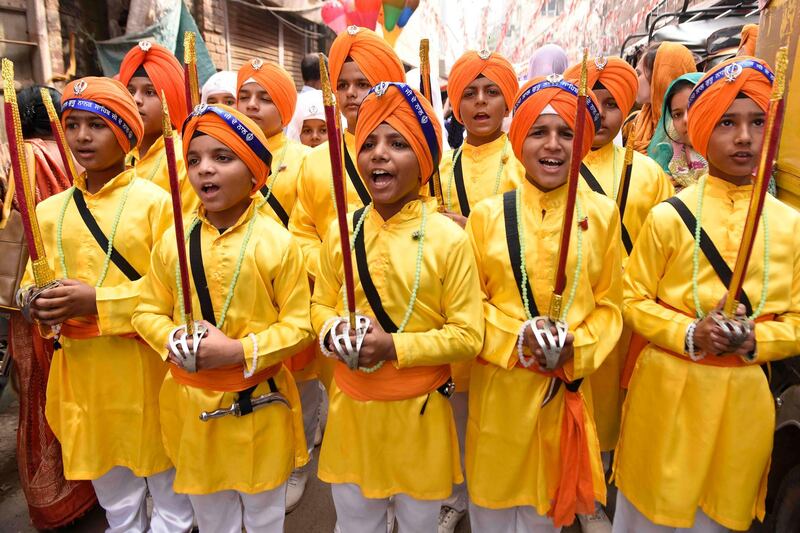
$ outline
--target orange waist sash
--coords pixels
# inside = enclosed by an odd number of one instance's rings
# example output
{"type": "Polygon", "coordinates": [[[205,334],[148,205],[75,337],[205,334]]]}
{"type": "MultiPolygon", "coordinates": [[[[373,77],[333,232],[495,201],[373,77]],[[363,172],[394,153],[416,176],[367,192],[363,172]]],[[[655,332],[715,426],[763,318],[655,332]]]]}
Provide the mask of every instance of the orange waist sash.
{"type": "MultiPolygon", "coordinates": [[[[82,317],[69,319],[62,323],[60,332],[62,336],[72,339],[83,340],[101,336],[96,317],[82,317]]],[[[132,339],[143,344],[146,344],[137,333],[126,333],[118,336],[122,338],[132,339]]]]}
{"type": "MultiPolygon", "coordinates": [[[[585,423],[585,411],[583,399],[576,388],[574,392],[564,386],[564,414],[562,420],[560,443],[560,468],[561,474],[551,508],[547,515],[552,517],[555,527],[566,527],[573,523],[576,514],[592,514],[594,510],[594,490],[588,438],[585,423]]],[[[566,376],[563,367],[553,372],[544,371],[534,364],[527,368],[520,365],[514,366],[548,377],[570,383],[566,376]]],[[[487,361],[479,357],[478,363],[488,365],[487,361]]]]}
{"type": "Polygon", "coordinates": [[[430,393],[446,383],[450,376],[450,365],[428,366],[398,369],[392,364],[387,362],[378,370],[372,373],[350,370],[343,362],[337,362],[334,372],[334,378],[339,388],[348,396],[359,401],[375,400],[380,401],[398,401],[417,397],[430,393]]]}
{"type": "Polygon", "coordinates": [[[284,365],[292,372],[297,372],[302,370],[314,361],[318,348],[318,343],[312,343],[312,344],[284,361],[284,365]]]}
{"type": "Polygon", "coordinates": [[[265,381],[275,376],[281,368],[281,363],[265,368],[247,379],[243,375],[243,366],[239,364],[230,365],[213,369],[201,370],[195,373],[190,373],[172,363],[169,368],[173,379],[180,384],[206,390],[221,392],[240,392],[265,381]]]}
{"type": "MultiPolygon", "coordinates": [[[[659,349],[663,352],[683,360],[706,366],[725,367],[737,367],[752,366],[752,363],[748,363],[743,360],[736,354],[710,355],[696,361],[692,360],[688,355],[677,353],[659,346],[659,349]]],[[[644,349],[650,342],[638,333],[634,331],[632,335],[621,378],[621,388],[627,389],[638,359],[644,349]]],[[[754,319],[756,323],[774,320],[776,316],[775,314],[765,314],[754,319]]],[[[658,299],[658,303],[666,308],[678,313],[691,317],[691,315],[681,310],[677,309],[658,299]]]]}

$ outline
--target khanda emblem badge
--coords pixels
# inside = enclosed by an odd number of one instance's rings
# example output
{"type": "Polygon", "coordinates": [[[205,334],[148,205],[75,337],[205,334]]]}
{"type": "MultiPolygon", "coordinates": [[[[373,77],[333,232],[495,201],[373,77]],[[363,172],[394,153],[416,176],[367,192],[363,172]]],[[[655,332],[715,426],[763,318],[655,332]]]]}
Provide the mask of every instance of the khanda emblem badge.
{"type": "Polygon", "coordinates": [[[352,25],[347,28],[347,32],[350,36],[354,36],[358,33],[360,29],[357,25],[352,25]]]}
{"type": "Polygon", "coordinates": [[[724,70],[724,76],[726,81],[730,83],[735,81],[739,76],[742,72],[742,66],[738,63],[733,63],[726,66],[724,70]]]}
{"type": "Polygon", "coordinates": [[[73,89],[75,94],[76,95],[80,95],[88,87],[88,83],[84,80],[80,80],[75,84],[73,89]]]}
{"type": "Polygon", "coordinates": [[[255,70],[260,70],[260,69],[263,65],[263,60],[259,58],[254,58],[251,62],[251,67],[255,70]]]}
{"type": "Polygon", "coordinates": [[[603,56],[595,58],[594,62],[596,67],[598,71],[602,71],[606,66],[608,62],[607,58],[603,56]]]}
{"type": "Polygon", "coordinates": [[[204,104],[199,104],[194,108],[193,113],[194,116],[198,117],[204,114],[208,108],[208,104],[202,103],[204,104]]]}
{"type": "Polygon", "coordinates": [[[144,52],[148,52],[151,48],[153,44],[149,41],[143,40],[138,43],[138,47],[144,52]]]}
{"type": "Polygon", "coordinates": [[[383,96],[388,88],[389,84],[386,82],[379,82],[374,91],[377,96],[379,97],[383,96]]]}
{"type": "Polygon", "coordinates": [[[484,61],[489,59],[491,55],[491,51],[487,49],[484,48],[478,52],[480,59],[484,60],[484,61]]]}
{"type": "Polygon", "coordinates": [[[563,80],[563,75],[554,73],[549,75],[546,78],[547,81],[553,84],[557,84],[563,80]]]}

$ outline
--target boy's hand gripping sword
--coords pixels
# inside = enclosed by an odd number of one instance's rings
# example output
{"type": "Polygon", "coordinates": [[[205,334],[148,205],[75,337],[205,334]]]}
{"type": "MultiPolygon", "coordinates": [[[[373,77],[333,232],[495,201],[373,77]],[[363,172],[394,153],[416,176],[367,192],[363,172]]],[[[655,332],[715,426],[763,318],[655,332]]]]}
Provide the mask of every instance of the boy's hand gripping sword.
{"type": "Polygon", "coordinates": [[[320,69],[330,157],[338,226],[342,250],[344,281],[344,287],[347,303],[347,318],[339,317],[331,321],[332,327],[323,329],[323,335],[329,330],[336,355],[346,363],[350,369],[358,369],[359,351],[371,322],[369,318],[356,313],[354,281],[349,230],[347,219],[347,205],[343,167],[342,141],[338,110],[334,101],[331,84],[323,54],[320,54],[320,69]],[[351,328],[354,328],[355,346],[351,338],[351,328]],[[342,333],[337,332],[341,323],[345,325],[342,333]]]}
{"type": "Polygon", "coordinates": [[[186,254],[186,241],[183,222],[179,182],[176,161],[173,134],[165,96],[162,90],[162,123],[166,158],[168,170],[178,257],[179,283],[182,296],[182,308],[186,323],[171,330],[168,339],[169,349],[178,359],[185,371],[193,373],[197,371],[196,358],[199,347],[207,332],[207,328],[202,323],[193,320],[192,303],[192,289],[189,279],[189,272],[186,254]],[[192,346],[188,346],[188,339],[192,339],[192,346]]]}
{"type": "MultiPolygon", "coordinates": [[[[588,51],[584,48],[579,86],[574,138],[572,146],[572,154],[567,184],[567,197],[555,274],[554,287],[547,316],[538,316],[533,319],[530,326],[539,345],[542,349],[546,360],[545,370],[550,371],[554,370],[558,362],[567,337],[568,326],[562,315],[563,294],[566,286],[566,266],[573,223],[581,161],[580,154],[584,136],[584,126],[587,109],[587,61],[588,51]],[[557,331],[554,335],[551,327],[557,331]]],[[[528,367],[532,361],[520,355],[521,363],[528,367]]]]}
{"type": "MultiPolygon", "coordinates": [[[[14,83],[14,67],[11,61],[5,58],[2,61],[2,72],[4,96],[4,120],[9,149],[15,188],[15,195],[20,213],[34,278],[34,286],[20,287],[16,295],[17,303],[27,321],[32,321],[30,306],[43,292],[60,285],[48,263],[36,212],[35,190],[29,174],[14,83]]],[[[40,334],[45,338],[55,338],[60,330],[60,325],[46,327],[38,323],[40,334]]]]}
{"type": "Polygon", "coordinates": [[[766,117],[765,130],[758,168],[753,183],[753,190],[736,261],[722,311],[714,311],[709,315],[720,326],[732,345],[737,347],[744,343],[751,333],[752,323],[745,317],[737,316],[736,312],[754,243],[768,189],[769,182],[780,142],[780,133],[784,110],[784,89],[788,57],[787,46],[780,47],[776,55],[776,73],[766,117]]]}

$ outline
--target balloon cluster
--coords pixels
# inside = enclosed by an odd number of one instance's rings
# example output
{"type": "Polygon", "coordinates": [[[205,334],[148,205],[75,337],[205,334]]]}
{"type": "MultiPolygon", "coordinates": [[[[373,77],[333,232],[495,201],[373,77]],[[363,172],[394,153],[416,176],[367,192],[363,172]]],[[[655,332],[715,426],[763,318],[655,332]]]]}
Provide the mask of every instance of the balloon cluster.
{"type": "Polygon", "coordinates": [[[378,22],[380,21],[385,39],[393,46],[400,34],[419,5],[419,0],[328,0],[321,9],[321,16],[325,24],[338,34],[351,25],[375,29],[378,22]]]}

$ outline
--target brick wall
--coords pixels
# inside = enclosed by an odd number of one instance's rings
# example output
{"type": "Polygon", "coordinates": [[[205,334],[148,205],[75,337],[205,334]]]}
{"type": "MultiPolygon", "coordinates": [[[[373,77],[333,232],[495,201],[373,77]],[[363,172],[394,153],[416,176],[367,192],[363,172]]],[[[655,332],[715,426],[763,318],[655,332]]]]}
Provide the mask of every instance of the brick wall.
{"type": "Polygon", "coordinates": [[[199,29],[205,42],[214,64],[219,69],[223,69],[227,68],[227,54],[225,36],[225,17],[224,0],[186,0],[194,16],[199,29]]]}

